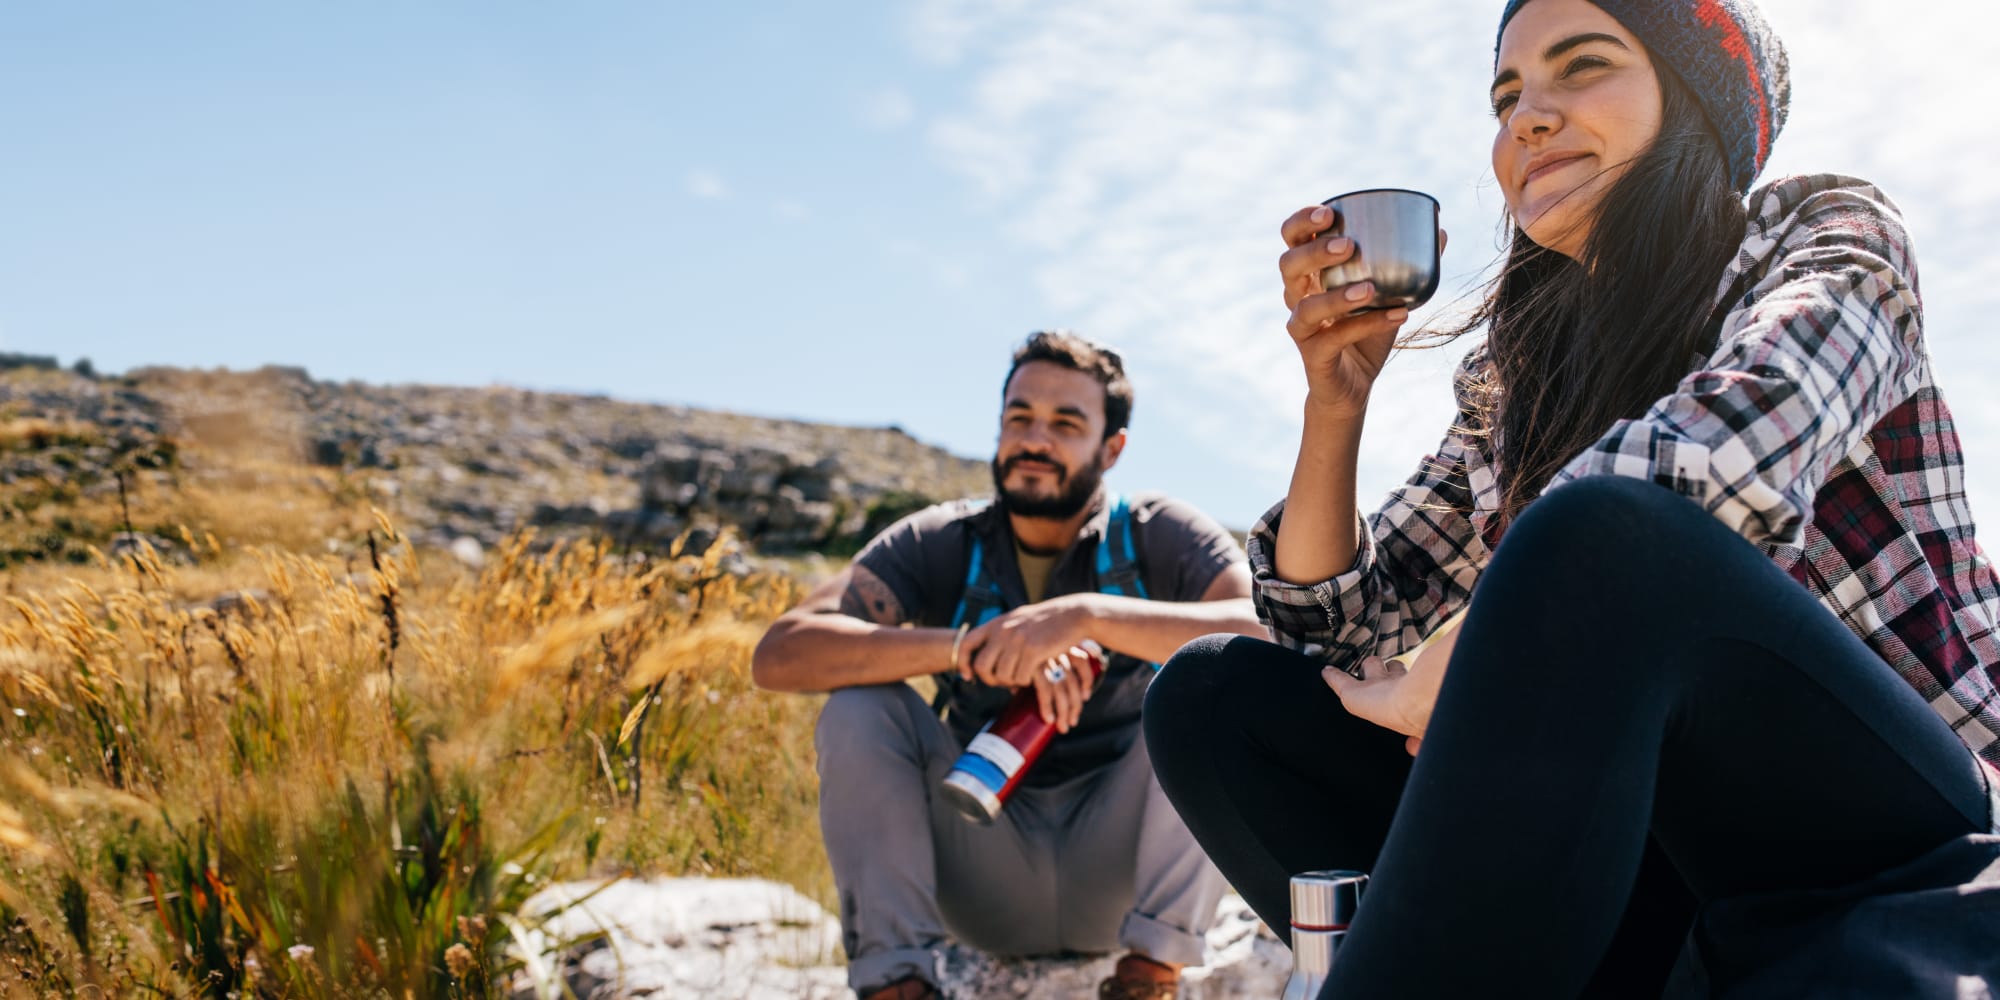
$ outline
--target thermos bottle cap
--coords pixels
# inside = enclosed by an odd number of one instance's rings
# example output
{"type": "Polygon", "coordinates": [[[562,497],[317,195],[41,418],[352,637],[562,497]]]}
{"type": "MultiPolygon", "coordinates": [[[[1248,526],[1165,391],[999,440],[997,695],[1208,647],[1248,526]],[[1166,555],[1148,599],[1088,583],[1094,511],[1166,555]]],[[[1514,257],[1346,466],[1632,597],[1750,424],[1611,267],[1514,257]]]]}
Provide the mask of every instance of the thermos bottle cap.
{"type": "Polygon", "coordinates": [[[1368,876],[1363,872],[1343,870],[1322,870],[1294,875],[1290,882],[1292,924],[1295,929],[1320,931],[1345,930],[1357,911],[1368,876]]]}

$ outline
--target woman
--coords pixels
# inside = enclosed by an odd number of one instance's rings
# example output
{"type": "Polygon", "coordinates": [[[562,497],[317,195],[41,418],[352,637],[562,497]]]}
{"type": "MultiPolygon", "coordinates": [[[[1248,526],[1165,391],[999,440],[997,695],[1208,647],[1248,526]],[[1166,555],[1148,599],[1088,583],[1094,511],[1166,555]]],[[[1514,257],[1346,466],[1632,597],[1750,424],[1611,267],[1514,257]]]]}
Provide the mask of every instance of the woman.
{"type": "Polygon", "coordinates": [[[1435,455],[1371,517],[1356,515],[1354,466],[1370,389],[1408,314],[1354,311],[1368,287],[1319,288],[1319,271],[1356,253],[1317,207],[1286,220],[1280,270],[1309,389],[1300,454],[1287,498],[1256,527],[1250,547],[1259,605],[1278,643],[1214,636],[1184,648],[1155,681],[1146,706],[1147,737],[1161,783],[1211,857],[1270,925],[1287,926],[1287,876],[1320,867],[1369,869],[1375,876],[1325,995],[1343,997],[1657,995],[1699,904],[1757,893],[1850,885],[1993,825],[2000,747],[2000,584],[1974,542],[1955,432],[1924,353],[1915,267],[1895,208],[1869,184],[1836,176],[1784,178],[1744,198],[1784,120],[1788,93],[1783,49],[1748,0],[1514,0],[1503,13],[1494,80],[1494,173],[1516,227],[1512,246],[1476,320],[1489,334],[1460,369],[1458,419],[1435,455]],[[1464,610],[1463,625],[1424,648],[1405,672],[1386,664],[1464,610]]]}

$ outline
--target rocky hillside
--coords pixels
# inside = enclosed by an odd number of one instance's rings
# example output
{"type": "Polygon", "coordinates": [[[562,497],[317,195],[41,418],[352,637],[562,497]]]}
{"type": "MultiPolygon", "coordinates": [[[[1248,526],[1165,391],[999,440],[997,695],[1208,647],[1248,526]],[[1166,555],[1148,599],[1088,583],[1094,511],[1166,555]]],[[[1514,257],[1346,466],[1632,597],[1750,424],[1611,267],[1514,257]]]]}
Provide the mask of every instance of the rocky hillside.
{"type": "MultiPolygon", "coordinates": [[[[728,524],[763,551],[847,551],[894,517],[936,499],[979,493],[991,488],[984,464],[920,443],[898,428],[839,427],[605,398],[498,387],[383,386],[315,380],[300,369],[269,367],[248,373],[148,367],[115,377],[56,367],[50,359],[0,357],[0,485],[47,484],[45,503],[115,492],[121,475],[175,480],[181,470],[215,473],[219,464],[316,467],[344,488],[362,490],[421,542],[490,545],[508,533],[533,526],[546,536],[602,536],[618,544],[659,545],[691,531],[696,544],[728,524]]],[[[61,548],[47,531],[36,544],[61,548]]]]}

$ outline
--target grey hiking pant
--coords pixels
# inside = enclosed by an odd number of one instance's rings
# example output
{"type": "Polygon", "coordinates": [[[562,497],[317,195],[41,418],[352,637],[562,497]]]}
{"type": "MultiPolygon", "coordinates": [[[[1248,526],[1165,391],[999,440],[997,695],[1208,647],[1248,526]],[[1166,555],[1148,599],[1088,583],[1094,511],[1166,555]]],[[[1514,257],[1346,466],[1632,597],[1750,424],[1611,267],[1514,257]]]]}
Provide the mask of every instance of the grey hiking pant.
{"type": "Polygon", "coordinates": [[[956,739],[913,689],[899,683],[842,689],[830,695],[816,729],[822,831],[837,886],[850,985],[861,993],[911,975],[936,983],[939,946],[946,937],[1000,956],[1110,952],[1123,947],[1169,963],[1200,964],[1205,936],[1226,885],[1179,819],[1155,780],[1143,739],[1112,764],[1044,788],[1021,787],[990,827],[967,821],[935,792],[962,750],[956,739]]]}

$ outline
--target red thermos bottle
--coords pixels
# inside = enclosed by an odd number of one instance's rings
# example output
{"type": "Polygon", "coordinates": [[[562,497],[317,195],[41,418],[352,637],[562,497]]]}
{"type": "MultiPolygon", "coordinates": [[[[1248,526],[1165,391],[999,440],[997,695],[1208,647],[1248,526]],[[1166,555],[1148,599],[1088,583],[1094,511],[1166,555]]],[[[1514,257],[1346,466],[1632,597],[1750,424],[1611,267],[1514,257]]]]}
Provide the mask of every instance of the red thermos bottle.
{"type": "MultiPolygon", "coordinates": [[[[983,824],[993,821],[1025,775],[1058,732],[1055,725],[1040,718],[1036,692],[1031,686],[1020,689],[1002,711],[974,737],[942,783],[944,797],[969,818],[983,824]]],[[[1104,671],[1104,652],[1099,644],[1087,639],[1078,644],[1090,654],[1083,663],[1071,662],[1070,669],[1086,671],[1086,688],[1093,687],[1104,671]]]]}

